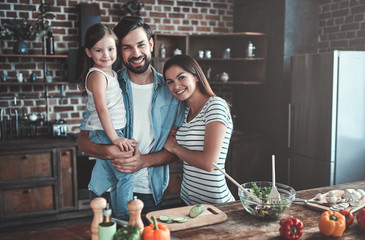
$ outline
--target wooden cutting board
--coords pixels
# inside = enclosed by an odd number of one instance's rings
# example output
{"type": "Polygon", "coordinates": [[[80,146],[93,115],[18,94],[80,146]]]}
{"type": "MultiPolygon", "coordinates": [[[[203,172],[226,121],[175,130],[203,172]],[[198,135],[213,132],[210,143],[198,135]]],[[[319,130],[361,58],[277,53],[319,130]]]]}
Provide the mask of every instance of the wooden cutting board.
{"type": "MultiPolygon", "coordinates": [[[[354,213],[362,208],[364,208],[365,206],[365,198],[363,198],[362,200],[361,198],[359,205],[355,207],[349,206],[349,207],[345,209],[351,212],[354,213]]],[[[330,209],[330,206],[325,206],[313,203],[307,203],[306,205],[314,209],[322,211],[325,211],[330,209]]],[[[343,195],[345,191],[343,190],[332,190],[332,191],[336,197],[340,197],[343,195]]],[[[322,197],[324,198],[320,201],[316,200],[319,202],[327,203],[325,199],[325,197],[322,197]]],[[[313,198],[309,200],[311,200],[312,201],[317,201],[313,198]]],[[[329,192],[322,194],[324,195],[328,193],[329,192]]]]}
{"type": "Polygon", "coordinates": [[[172,231],[176,231],[188,229],[203,226],[209,225],[222,222],[227,219],[227,215],[223,212],[217,208],[212,205],[206,204],[202,204],[205,208],[204,212],[196,218],[190,218],[189,215],[190,209],[194,206],[188,206],[161,210],[147,213],[146,218],[152,223],[152,216],[156,216],[157,221],[160,215],[166,216],[170,218],[181,217],[186,217],[190,220],[184,223],[162,223],[165,225],[172,231]]]}

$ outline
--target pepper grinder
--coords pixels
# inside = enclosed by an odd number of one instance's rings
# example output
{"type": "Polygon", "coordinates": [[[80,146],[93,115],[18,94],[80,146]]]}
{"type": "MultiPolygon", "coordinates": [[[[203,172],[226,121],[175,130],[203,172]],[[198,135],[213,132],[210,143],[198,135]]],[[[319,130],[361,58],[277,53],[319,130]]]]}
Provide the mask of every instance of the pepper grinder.
{"type": "Polygon", "coordinates": [[[103,220],[98,226],[98,236],[100,240],[113,240],[114,236],[114,235],[116,232],[116,223],[112,221],[111,222],[111,217],[112,211],[109,207],[109,204],[107,204],[107,207],[103,209],[102,213],[103,215],[103,220]]]}
{"type": "Polygon", "coordinates": [[[135,198],[127,203],[127,207],[130,213],[130,217],[128,225],[134,225],[138,227],[142,234],[144,227],[144,226],[143,222],[141,218],[141,213],[144,206],[143,202],[141,200],[137,199],[137,195],[133,197],[135,198]]]}
{"type": "Polygon", "coordinates": [[[93,222],[92,220],[91,229],[91,235],[92,233],[91,239],[94,240],[98,240],[98,225],[103,221],[103,217],[102,210],[106,207],[107,203],[105,199],[101,197],[96,197],[98,198],[94,198],[91,202],[90,205],[94,213],[93,222]]]}

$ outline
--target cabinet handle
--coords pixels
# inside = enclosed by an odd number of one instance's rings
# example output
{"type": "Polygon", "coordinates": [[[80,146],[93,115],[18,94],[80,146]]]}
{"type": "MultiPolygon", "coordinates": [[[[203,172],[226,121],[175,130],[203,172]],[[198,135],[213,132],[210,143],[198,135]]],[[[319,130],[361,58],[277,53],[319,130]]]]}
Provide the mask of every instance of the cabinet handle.
{"type": "Polygon", "coordinates": [[[24,194],[29,194],[31,191],[31,189],[27,188],[29,189],[24,190],[23,193],[24,194]]]}
{"type": "Polygon", "coordinates": [[[68,154],[68,152],[64,151],[66,152],[62,152],[61,155],[63,156],[67,156],[68,154]]]}
{"type": "Polygon", "coordinates": [[[30,158],[29,157],[27,154],[23,156],[22,159],[22,160],[26,160],[30,158]]]}

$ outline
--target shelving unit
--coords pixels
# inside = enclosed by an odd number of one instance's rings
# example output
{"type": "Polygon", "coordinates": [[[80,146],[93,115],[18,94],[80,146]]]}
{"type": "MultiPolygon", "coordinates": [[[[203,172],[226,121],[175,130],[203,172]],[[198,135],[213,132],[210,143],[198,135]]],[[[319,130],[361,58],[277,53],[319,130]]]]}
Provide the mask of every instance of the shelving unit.
{"type": "Polygon", "coordinates": [[[181,49],[183,54],[187,54],[195,58],[202,68],[211,84],[235,84],[256,85],[265,83],[266,73],[267,43],[267,37],[265,33],[251,32],[240,32],[238,33],[215,34],[199,35],[185,35],[163,34],[158,33],[154,35],[155,48],[154,53],[154,65],[158,72],[162,72],[164,63],[174,55],[174,50],[177,48],[181,49]],[[246,51],[249,40],[255,47],[255,57],[246,57],[246,51]],[[212,58],[199,58],[197,53],[201,50],[203,51],[210,50],[212,53],[212,58]],[[230,77],[226,83],[219,80],[219,75],[224,72],[228,73],[230,77]],[[166,58],[161,58],[159,52],[160,45],[164,43],[166,50],[166,58]],[[229,59],[223,57],[224,50],[230,48],[231,55],[229,59]],[[209,75],[207,69],[211,69],[209,75]]]}
{"type": "MultiPolygon", "coordinates": [[[[47,82],[46,79],[47,64],[47,60],[54,59],[59,59],[63,61],[67,60],[68,56],[69,55],[53,55],[33,54],[0,54],[0,59],[11,58],[18,58],[16,59],[25,58],[34,58],[41,59],[42,61],[42,65],[43,65],[42,69],[35,69],[33,70],[41,71],[42,75],[43,81],[29,82],[21,82],[13,81],[1,82],[0,84],[4,86],[44,86],[44,97],[46,105],[46,121],[48,121],[49,117],[49,113],[48,102],[49,98],[48,91],[48,86],[62,85],[68,84],[68,82],[62,81],[57,81],[47,82]]],[[[61,63],[59,69],[62,73],[64,69],[63,68],[61,63]]],[[[62,98],[66,96],[61,96],[61,98],[62,98]]],[[[14,77],[12,80],[15,79],[14,77]]],[[[30,69],[25,69],[28,70],[30,69]]]]}

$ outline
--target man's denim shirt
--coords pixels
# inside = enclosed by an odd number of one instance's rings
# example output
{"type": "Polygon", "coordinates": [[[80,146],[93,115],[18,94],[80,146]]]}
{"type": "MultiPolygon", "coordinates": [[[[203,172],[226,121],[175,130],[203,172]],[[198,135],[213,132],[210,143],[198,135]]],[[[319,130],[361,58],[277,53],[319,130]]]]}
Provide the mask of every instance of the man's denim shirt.
{"type": "MultiPolygon", "coordinates": [[[[166,82],[161,74],[157,72],[152,68],[154,76],[154,86],[151,107],[151,118],[155,141],[151,153],[158,152],[163,149],[164,144],[171,130],[172,126],[181,126],[184,118],[184,112],[185,104],[173,96],[169,90],[166,82]]],[[[124,130],[125,137],[129,139],[133,138],[133,102],[132,93],[129,75],[127,69],[118,70],[118,77],[121,88],[123,92],[123,99],[125,104],[127,124],[124,130]]],[[[152,167],[148,167],[152,191],[155,202],[157,204],[162,200],[163,194],[169,183],[169,168],[167,164],[162,166],[152,167]]],[[[105,188],[103,181],[104,177],[94,174],[89,183],[95,188],[96,194],[102,192],[105,188]]],[[[85,130],[85,125],[90,113],[86,110],[84,120],[80,127],[81,130],[85,130]]]]}

